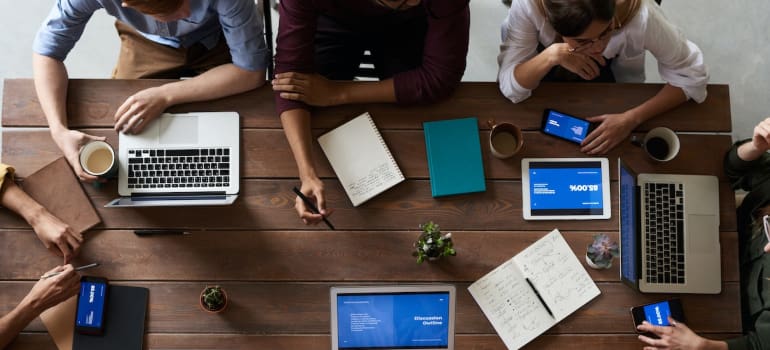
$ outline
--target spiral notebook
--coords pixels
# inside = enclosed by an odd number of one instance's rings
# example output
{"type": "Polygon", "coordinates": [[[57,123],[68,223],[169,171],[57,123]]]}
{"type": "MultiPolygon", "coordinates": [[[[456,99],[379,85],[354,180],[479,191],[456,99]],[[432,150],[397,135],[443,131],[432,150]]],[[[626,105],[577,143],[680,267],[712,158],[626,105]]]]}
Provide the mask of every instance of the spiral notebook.
{"type": "Polygon", "coordinates": [[[404,176],[383,139],[369,113],[365,113],[318,137],[318,141],[353,205],[358,206],[388,189],[405,180],[404,176]]]}

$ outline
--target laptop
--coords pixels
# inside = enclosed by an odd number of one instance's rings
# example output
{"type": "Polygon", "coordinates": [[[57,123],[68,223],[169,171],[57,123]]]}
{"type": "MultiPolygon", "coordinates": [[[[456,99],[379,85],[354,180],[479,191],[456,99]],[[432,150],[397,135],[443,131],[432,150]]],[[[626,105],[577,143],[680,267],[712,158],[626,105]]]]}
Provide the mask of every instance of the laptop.
{"type": "Polygon", "coordinates": [[[456,292],[454,285],[391,285],[360,287],[331,287],[331,328],[332,350],[373,349],[393,350],[402,349],[454,349],[455,307],[456,292]]]}
{"type": "Polygon", "coordinates": [[[234,202],[239,192],[240,126],[239,115],[235,112],[207,112],[201,113],[170,114],[165,113],[149,124],[141,134],[133,135],[119,134],[119,158],[118,187],[120,197],[108,203],[105,207],[186,206],[230,205],[234,202]]]}
{"type": "Polygon", "coordinates": [[[721,290],[721,275],[719,229],[719,209],[718,180],[715,176],[654,174],[637,174],[619,158],[619,168],[621,281],[640,292],[657,293],[693,293],[718,294],[721,290]]]}

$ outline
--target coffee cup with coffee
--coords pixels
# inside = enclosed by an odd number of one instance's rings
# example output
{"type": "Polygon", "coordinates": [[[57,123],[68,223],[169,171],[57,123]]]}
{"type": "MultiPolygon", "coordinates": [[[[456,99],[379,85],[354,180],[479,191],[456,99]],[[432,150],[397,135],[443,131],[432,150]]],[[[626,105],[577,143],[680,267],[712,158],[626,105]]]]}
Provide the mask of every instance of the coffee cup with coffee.
{"type": "Polygon", "coordinates": [[[81,147],[79,154],[79,161],[82,168],[86,173],[103,178],[112,178],[117,174],[118,164],[113,148],[107,143],[103,141],[91,141],[81,147]]]}
{"type": "Polygon", "coordinates": [[[680,142],[678,137],[674,131],[665,127],[656,127],[648,132],[641,143],[636,142],[637,145],[641,146],[650,157],[656,161],[665,162],[675,158],[680,149],[680,142]]]}
{"type": "Polygon", "coordinates": [[[489,140],[490,149],[493,156],[501,159],[505,159],[513,156],[523,147],[523,140],[522,133],[520,128],[510,123],[497,123],[493,120],[489,120],[488,123],[491,129],[489,140]]]}

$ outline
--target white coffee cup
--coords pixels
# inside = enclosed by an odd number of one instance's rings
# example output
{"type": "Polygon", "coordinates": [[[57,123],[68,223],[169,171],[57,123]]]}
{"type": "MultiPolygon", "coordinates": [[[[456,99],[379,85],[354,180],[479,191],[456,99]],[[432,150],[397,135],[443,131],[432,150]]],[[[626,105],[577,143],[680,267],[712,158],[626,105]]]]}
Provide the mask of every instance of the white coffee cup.
{"type": "Polygon", "coordinates": [[[105,178],[113,177],[117,172],[117,163],[114,150],[109,144],[103,141],[91,141],[81,147],[79,154],[79,161],[82,168],[88,174],[105,178]]]}
{"type": "Polygon", "coordinates": [[[677,155],[680,149],[680,140],[674,131],[665,127],[656,127],[648,132],[644,137],[642,147],[651,158],[657,161],[664,162],[669,161],[677,155]]]}

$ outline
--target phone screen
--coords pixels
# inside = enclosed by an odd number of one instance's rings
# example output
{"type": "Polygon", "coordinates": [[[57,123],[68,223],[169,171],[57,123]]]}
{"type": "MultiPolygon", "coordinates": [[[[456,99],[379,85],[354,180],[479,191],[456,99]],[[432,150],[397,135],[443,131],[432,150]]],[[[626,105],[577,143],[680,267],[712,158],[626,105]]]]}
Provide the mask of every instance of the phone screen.
{"type": "Polygon", "coordinates": [[[669,326],[668,316],[672,316],[670,305],[668,301],[664,301],[662,302],[656,303],[643,306],[645,320],[649,323],[655,326],[669,326]]]}
{"type": "Polygon", "coordinates": [[[553,110],[549,109],[544,112],[544,118],[542,127],[542,131],[547,134],[580,144],[585,138],[589,132],[590,124],[587,120],[582,119],[553,110]]]}
{"type": "Polygon", "coordinates": [[[107,283],[102,281],[96,281],[82,280],[81,284],[76,317],[76,327],[101,329],[103,325],[107,288],[107,283]]]}

